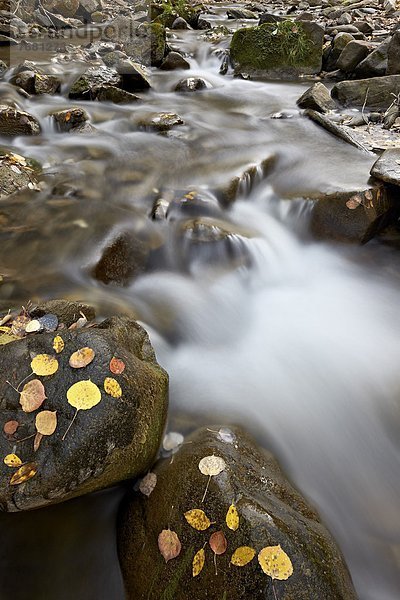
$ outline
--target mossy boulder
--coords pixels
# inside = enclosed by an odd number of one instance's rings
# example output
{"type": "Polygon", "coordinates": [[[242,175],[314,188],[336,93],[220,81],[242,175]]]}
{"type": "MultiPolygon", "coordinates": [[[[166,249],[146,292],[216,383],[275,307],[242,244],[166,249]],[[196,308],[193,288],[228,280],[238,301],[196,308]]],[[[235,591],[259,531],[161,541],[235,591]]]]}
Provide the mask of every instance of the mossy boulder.
{"type": "Polygon", "coordinates": [[[301,75],[320,73],[322,66],[322,51],[324,30],[321,26],[313,22],[305,21],[299,21],[295,23],[291,21],[284,21],[277,23],[266,23],[260,26],[240,29],[234,33],[230,47],[231,57],[236,74],[245,73],[253,77],[274,79],[289,78],[295,78],[301,75]]]}
{"type": "MultiPolygon", "coordinates": [[[[87,327],[32,334],[0,346],[0,356],[3,374],[0,383],[1,428],[0,445],[2,458],[14,451],[24,463],[32,463],[37,472],[32,478],[18,485],[10,485],[11,479],[16,469],[5,465],[1,459],[0,502],[2,510],[12,512],[42,507],[105,488],[132,477],[136,477],[147,470],[154,460],[158,450],[166,419],[168,376],[157,363],[146,332],[133,319],[113,317],[97,325],[87,327]],[[66,393],[72,385],[83,380],[88,380],[97,385],[101,393],[101,401],[91,409],[78,411],[75,421],[65,436],[76,410],[68,403],[66,393]],[[46,397],[41,407],[33,412],[24,412],[20,403],[20,394],[15,390],[26,377],[26,382],[38,378],[44,386],[46,397]],[[57,428],[53,434],[44,436],[38,449],[34,452],[35,421],[37,413],[43,410],[57,412],[57,428]],[[47,354],[57,358],[58,370],[51,376],[32,375],[31,361],[37,354],[47,354]],[[85,368],[73,368],[68,364],[71,354],[84,346],[91,348],[95,354],[94,360],[85,368]],[[117,380],[123,394],[119,397],[113,397],[105,391],[104,383],[107,376],[117,380]],[[124,362],[125,368],[121,374],[112,374],[109,363],[114,356],[124,362]],[[4,424],[14,420],[19,424],[16,432],[11,435],[3,433],[4,424]],[[62,337],[65,347],[58,355],[53,348],[55,335],[62,337]]],[[[71,313],[61,304],[62,313],[67,316],[71,313]]],[[[77,306],[73,305],[71,314],[76,314],[77,306]]]]}
{"type": "Polygon", "coordinates": [[[315,512],[284,477],[272,455],[261,449],[238,428],[221,428],[217,426],[199,430],[189,437],[174,456],[160,461],[153,470],[157,477],[156,486],[149,496],[136,492],[124,502],[119,516],[118,539],[119,554],[128,600],[186,600],[191,597],[200,600],[272,600],[277,597],[281,600],[355,600],[356,596],[346,566],[331,536],[319,521],[315,512]],[[261,571],[256,555],[264,546],[281,546],[292,562],[294,573],[285,581],[273,580],[261,571]],[[182,546],[179,556],[166,563],[158,548],[158,537],[161,531],[168,528],[177,533],[182,546]],[[199,460],[212,454],[225,460],[226,467],[220,474],[211,478],[204,502],[202,500],[208,478],[199,471],[199,460]],[[191,509],[202,509],[212,523],[204,532],[190,527],[183,514],[191,509]],[[209,545],[210,534],[222,530],[227,540],[227,551],[216,558],[217,574],[213,554],[209,545]],[[234,552],[240,546],[249,546],[255,550],[255,557],[246,565],[240,568],[229,563],[234,552]],[[198,576],[192,577],[192,562],[195,554],[204,547],[206,564],[198,576]],[[233,502],[236,506],[239,516],[239,527],[235,532],[227,527],[226,520],[228,509],[233,502]]]}

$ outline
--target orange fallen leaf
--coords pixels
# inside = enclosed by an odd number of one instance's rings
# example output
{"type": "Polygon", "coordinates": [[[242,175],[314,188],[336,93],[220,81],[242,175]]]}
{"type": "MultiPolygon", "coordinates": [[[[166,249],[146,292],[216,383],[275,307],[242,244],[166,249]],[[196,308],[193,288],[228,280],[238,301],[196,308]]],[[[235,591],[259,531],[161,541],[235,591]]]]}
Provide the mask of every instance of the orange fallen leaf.
{"type": "Polygon", "coordinates": [[[161,553],[166,562],[175,558],[180,555],[181,549],[181,543],[177,535],[174,531],[168,529],[161,532],[158,537],[158,546],[161,553]]]}
{"type": "Polygon", "coordinates": [[[227,548],[227,541],[225,536],[222,531],[218,531],[213,533],[210,537],[209,544],[213,552],[217,555],[221,555],[225,553],[227,548]]]}
{"type": "Polygon", "coordinates": [[[78,350],[71,355],[69,361],[69,365],[73,368],[83,368],[87,366],[94,360],[95,354],[94,350],[89,347],[85,347],[78,350]]]}
{"type": "Polygon", "coordinates": [[[117,357],[113,357],[110,362],[109,368],[112,373],[117,375],[122,374],[125,369],[125,363],[120,359],[115,358],[117,357]]]}
{"type": "Polygon", "coordinates": [[[38,379],[34,379],[27,383],[24,387],[20,395],[20,404],[24,412],[29,413],[34,411],[38,409],[43,403],[46,398],[45,388],[42,382],[38,379]]]}
{"type": "Polygon", "coordinates": [[[16,432],[19,426],[19,425],[18,421],[14,420],[10,420],[4,424],[3,428],[4,434],[12,436],[16,432]]]}

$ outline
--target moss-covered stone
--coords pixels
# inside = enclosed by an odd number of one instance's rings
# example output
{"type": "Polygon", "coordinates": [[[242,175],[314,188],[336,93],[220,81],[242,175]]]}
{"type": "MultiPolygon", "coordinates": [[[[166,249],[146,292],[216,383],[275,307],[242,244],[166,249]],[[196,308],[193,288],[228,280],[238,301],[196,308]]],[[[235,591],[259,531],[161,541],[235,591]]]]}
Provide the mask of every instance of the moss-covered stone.
{"type": "Polygon", "coordinates": [[[153,470],[157,476],[157,483],[149,498],[139,492],[126,500],[119,517],[119,553],[128,600],[224,600],[271,600],[275,597],[284,600],[355,600],[356,596],[344,562],[330,535],[320,523],[315,512],[285,479],[272,455],[258,448],[253,441],[238,428],[224,429],[219,434],[219,426],[196,431],[174,456],[161,461],[153,470]],[[293,563],[293,575],[286,581],[273,581],[263,573],[256,558],[242,568],[231,565],[230,560],[234,550],[241,546],[251,546],[257,553],[264,547],[280,544],[293,563]],[[181,554],[166,564],[159,551],[157,543],[159,533],[167,527],[176,532],[182,544],[181,554]],[[200,473],[198,465],[202,458],[213,454],[226,460],[226,468],[217,477],[212,477],[204,503],[202,499],[208,478],[200,473]],[[208,543],[212,532],[223,530],[228,543],[227,551],[216,559],[218,573],[216,577],[212,551],[208,543]],[[198,531],[189,526],[184,517],[186,511],[197,508],[204,511],[212,523],[206,531],[198,531]],[[235,531],[228,529],[225,520],[228,509],[233,501],[236,505],[240,518],[239,528],[235,531]],[[192,559],[203,546],[206,554],[205,567],[197,577],[192,576],[192,559]]]}
{"type": "MultiPolygon", "coordinates": [[[[14,436],[0,435],[0,452],[3,457],[12,452],[15,444],[22,462],[34,462],[37,466],[37,474],[22,485],[9,485],[14,471],[0,461],[0,503],[2,510],[11,512],[30,509],[56,503],[110,486],[118,482],[143,473],[150,467],[157,453],[165,423],[167,404],[168,376],[157,363],[146,332],[133,319],[113,317],[94,327],[74,330],[63,329],[58,333],[63,339],[66,348],[56,357],[60,366],[54,375],[40,378],[45,388],[47,398],[42,406],[43,410],[57,411],[57,429],[53,435],[44,437],[36,454],[33,448],[36,413],[23,412],[19,403],[20,395],[5,381],[8,380],[16,389],[23,378],[29,377],[31,358],[40,353],[55,355],[53,348],[54,333],[40,333],[0,346],[0,356],[3,375],[0,385],[1,430],[7,421],[16,420],[20,424],[14,436]],[[102,395],[101,402],[89,410],[81,410],[64,441],[63,437],[76,411],[67,401],[66,392],[75,382],[89,379],[100,388],[102,395]],[[82,370],[69,367],[69,358],[74,351],[87,346],[95,351],[94,361],[82,370]],[[104,379],[111,376],[117,379],[122,389],[122,398],[113,398],[104,391],[104,379]],[[114,376],[108,367],[113,356],[123,360],[126,366],[122,374],[114,376]]],[[[76,304],[71,309],[76,314],[76,304]]],[[[64,306],[63,314],[68,314],[64,306]]]]}
{"type": "Polygon", "coordinates": [[[300,75],[317,73],[321,70],[322,60],[323,28],[316,23],[304,21],[294,23],[290,21],[284,21],[279,23],[266,23],[257,27],[239,29],[234,33],[230,48],[232,60],[237,74],[244,72],[255,77],[274,78],[292,78],[300,75]]]}

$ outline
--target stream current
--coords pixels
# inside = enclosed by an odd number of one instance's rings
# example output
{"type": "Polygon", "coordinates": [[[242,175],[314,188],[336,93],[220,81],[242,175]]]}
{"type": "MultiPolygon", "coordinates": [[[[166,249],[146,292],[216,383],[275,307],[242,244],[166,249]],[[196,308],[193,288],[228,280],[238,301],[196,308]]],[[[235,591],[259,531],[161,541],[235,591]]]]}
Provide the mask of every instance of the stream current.
{"type": "MultiPolygon", "coordinates": [[[[374,242],[360,248],[312,241],[308,234],[310,206],[298,198],[338,190],[354,190],[365,186],[374,157],[342,143],[300,116],[295,103],[307,84],[252,82],[219,75],[220,59],[194,32],[179,33],[173,43],[192,54],[191,71],[153,72],[151,89],[144,103],[125,107],[94,103],[72,103],[62,96],[22,100],[8,83],[0,83],[0,97],[12,98],[40,120],[43,130],[41,137],[13,139],[12,150],[42,162],[54,190],[23,194],[0,204],[19,225],[1,234],[1,269],[11,281],[0,288],[2,307],[31,298],[63,297],[83,299],[96,305],[101,316],[119,311],[134,315],[148,328],[159,361],[170,374],[171,421],[176,428],[181,423],[240,423],[253,432],[260,444],[273,450],[291,480],[316,507],[344,553],[361,600],[398,600],[400,587],[400,443],[400,323],[398,318],[399,274],[395,252],[374,242]],[[173,220],[159,222],[148,219],[154,199],[176,190],[200,190],[203,195],[198,214],[217,215],[232,226],[231,244],[248,258],[229,265],[223,245],[195,246],[179,239],[173,220]],[[90,269],[108,238],[129,227],[156,249],[152,269],[124,288],[100,284],[90,276],[90,269]],[[59,134],[47,114],[73,105],[85,107],[97,132],[90,135],[59,134]],[[237,200],[227,209],[220,209],[213,192],[251,165],[259,163],[274,156],[273,167],[265,178],[260,171],[242,180],[237,200]],[[166,137],[137,129],[140,119],[157,112],[177,112],[186,123],[166,137]],[[204,77],[213,88],[190,95],[172,92],[177,82],[187,75],[204,77]],[[271,119],[278,111],[292,118],[271,119]],[[236,231],[251,232],[243,238],[236,231]]],[[[120,491],[116,490],[28,515],[1,515],[2,532],[0,586],[0,600],[38,599],[53,600],[122,600],[123,593],[115,551],[114,524],[120,491]],[[26,577],[17,581],[12,573],[16,560],[26,577]]],[[[81,65],[52,65],[63,76],[66,90],[81,65]]],[[[177,221],[186,203],[176,204],[177,221]]],[[[0,143],[10,148],[10,141],[4,138],[0,143]]]]}

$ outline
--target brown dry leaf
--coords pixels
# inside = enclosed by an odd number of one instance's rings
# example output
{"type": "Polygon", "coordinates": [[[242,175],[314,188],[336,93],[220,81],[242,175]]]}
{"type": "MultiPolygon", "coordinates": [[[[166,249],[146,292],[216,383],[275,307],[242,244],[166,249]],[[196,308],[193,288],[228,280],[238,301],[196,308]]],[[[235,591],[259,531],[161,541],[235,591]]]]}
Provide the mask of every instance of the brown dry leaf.
{"type": "Polygon", "coordinates": [[[189,525],[195,529],[199,531],[205,531],[210,527],[211,523],[209,519],[202,509],[193,509],[184,513],[185,518],[189,525]]]}
{"type": "Polygon", "coordinates": [[[120,359],[115,358],[117,357],[113,357],[110,362],[109,368],[112,373],[117,375],[122,374],[125,369],[125,363],[120,359]]]}
{"type": "Polygon", "coordinates": [[[37,452],[40,446],[40,444],[44,436],[41,433],[37,432],[34,439],[34,443],[33,446],[34,452],[37,452]]]}
{"type": "Polygon", "coordinates": [[[18,421],[14,420],[10,420],[4,424],[3,429],[4,433],[11,436],[15,434],[19,426],[19,425],[18,421]]]}
{"type": "Polygon", "coordinates": [[[198,576],[201,572],[204,566],[205,562],[205,553],[204,548],[201,548],[195,555],[193,559],[192,566],[192,573],[193,577],[194,577],[198,576]]]}
{"type": "Polygon", "coordinates": [[[122,395],[122,390],[120,384],[114,378],[108,377],[104,379],[104,388],[105,392],[114,398],[120,398],[122,395]]]}
{"type": "Polygon", "coordinates": [[[177,535],[174,531],[168,529],[161,532],[158,537],[158,546],[161,553],[166,562],[175,558],[180,555],[181,549],[181,543],[177,535]]]}
{"type": "Polygon", "coordinates": [[[242,567],[246,565],[253,560],[257,552],[253,548],[246,546],[241,546],[236,549],[231,558],[231,563],[235,566],[242,567]]]}
{"type": "Polygon", "coordinates": [[[11,329],[11,333],[15,336],[19,337],[20,338],[25,336],[26,332],[26,327],[31,320],[31,318],[25,315],[20,315],[13,320],[11,329]]]}
{"type": "Polygon", "coordinates": [[[35,356],[31,363],[31,368],[34,374],[41,376],[49,376],[54,374],[58,369],[58,360],[54,357],[50,355],[46,354],[40,354],[35,356]]]}
{"type": "Polygon", "coordinates": [[[14,468],[20,467],[23,464],[21,459],[15,454],[8,454],[4,459],[4,464],[9,467],[14,468]]]}
{"type": "Polygon", "coordinates": [[[31,463],[27,463],[23,465],[15,472],[10,481],[10,485],[18,485],[23,483],[27,481],[36,475],[37,471],[37,467],[36,463],[32,462],[31,463]]]}
{"type": "Polygon", "coordinates": [[[289,557],[282,549],[280,545],[276,546],[264,547],[258,554],[258,561],[264,573],[268,575],[273,579],[286,580],[293,574],[293,567],[289,557]]]}
{"type": "Polygon", "coordinates": [[[20,404],[24,412],[29,413],[34,411],[38,409],[43,403],[46,398],[45,389],[42,382],[38,379],[34,379],[27,383],[24,387],[20,395],[20,404]]]}
{"type": "Polygon", "coordinates": [[[210,537],[209,544],[213,552],[217,555],[221,555],[225,553],[227,548],[227,541],[225,536],[222,531],[218,531],[213,533],[210,537]]]}
{"type": "Polygon", "coordinates": [[[154,489],[156,485],[157,481],[157,475],[154,473],[150,472],[142,479],[139,485],[139,489],[142,493],[148,497],[149,496],[150,496],[154,489]]]}
{"type": "Polygon", "coordinates": [[[49,436],[53,434],[57,427],[57,416],[55,411],[44,410],[36,415],[35,424],[37,432],[45,436],[49,436]]]}
{"type": "Polygon", "coordinates": [[[69,361],[69,365],[73,368],[83,368],[87,366],[94,360],[95,354],[94,350],[89,347],[85,347],[78,350],[71,355],[69,361]]]}
{"type": "Polygon", "coordinates": [[[59,335],[57,335],[53,340],[53,348],[57,354],[59,354],[64,350],[65,344],[63,338],[59,335]]]}
{"type": "Polygon", "coordinates": [[[236,506],[233,504],[231,504],[227,512],[226,519],[226,523],[229,529],[233,531],[236,531],[239,527],[239,515],[236,506]]]}
{"type": "Polygon", "coordinates": [[[346,202],[347,209],[348,208],[351,210],[353,210],[357,208],[362,204],[362,200],[361,196],[357,195],[356,195],[352,197],[346,202]]]}

